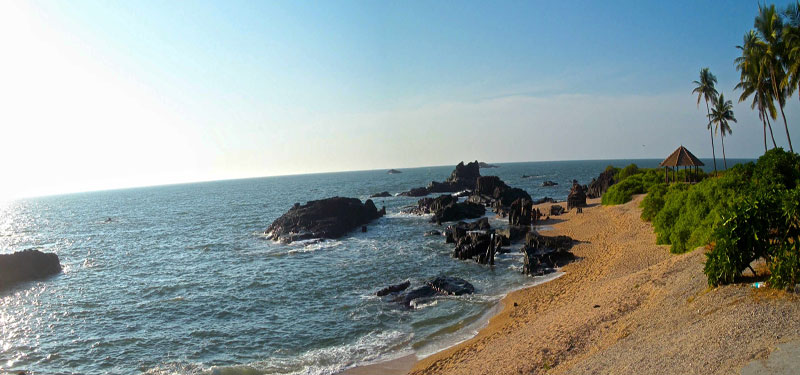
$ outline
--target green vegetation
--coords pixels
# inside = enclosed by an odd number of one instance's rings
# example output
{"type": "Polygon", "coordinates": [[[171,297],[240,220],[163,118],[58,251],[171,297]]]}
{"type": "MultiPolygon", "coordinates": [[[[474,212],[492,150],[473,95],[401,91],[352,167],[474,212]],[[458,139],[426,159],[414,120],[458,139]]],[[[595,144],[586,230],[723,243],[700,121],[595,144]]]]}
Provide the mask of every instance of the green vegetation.
{"type": "Polygon", "coordinates": [[[654,169],[626,168],[618,172],[618,177],[626,170],[628,175],[603,195],[603,204],[619,204],[630,200],[632,194],[648,192],[641,204],[643,220],[652,221],[658,244],[669,244],[671,253],[682,253],[701,246],[709,246],[705,270],[710,286],[734,282],[756,259],[766,259],[770,272],[769,284],[777,289],[800,283],[800,155],[778,149],[769,150],[756,163],[738,164],[715,178],[706,178],[694,185],[677,183],[668,186],[663,181],[663,174],[654,169]]]}
{"type": "MultiPolygon", "coordinates": [[[[603,194],[601,202],[604,205],[615,205],[625,203],[631,200],[633,195],[638,194],[643,194],[649,192],[652,187],[659,185],[664,185],[665,176],[663,170],[659,169],[640,169],[635,164],[631,164],[623,169],[618,171],[615,176],[615,180],[620,182],[613,185],[603,194]]],[[[702,173],[698,176],[687,176],[688,171],[677,171],[677,180],[686,180],[688,177],[696,180],[704,178],[702,173]]]]}

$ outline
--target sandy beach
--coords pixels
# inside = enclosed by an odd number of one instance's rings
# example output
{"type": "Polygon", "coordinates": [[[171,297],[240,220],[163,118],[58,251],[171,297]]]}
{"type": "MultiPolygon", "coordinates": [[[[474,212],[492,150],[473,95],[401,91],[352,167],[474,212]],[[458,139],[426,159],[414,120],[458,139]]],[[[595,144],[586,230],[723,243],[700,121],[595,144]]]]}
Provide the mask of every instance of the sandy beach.
{"type": "Polygon", "coordinates": [[[749,362],[766,359],[779,345],[795,345],[800,338],[800,299],[794,294],[765,289],[756,289],[745,283],[710,289],[702,270],[705,257],[702,248],[682,255],[670,255],[667,246],[657,246],[651,225],[639,218],[642,195],[627,204],[609,207],[599,206],[599,200],[591,200],[581,215],[573,211],[551,220],[553,229],[547,235],[565,234],[580,242],[571,250],[580,260],[563,268],[565,275],[550,282],[511,293],[503,301],[503,310],[473,339],[421,360],[410,370],[410,374],[506,374],[645,373],[650,374],[699,373],[739,373],[749,362]]]}

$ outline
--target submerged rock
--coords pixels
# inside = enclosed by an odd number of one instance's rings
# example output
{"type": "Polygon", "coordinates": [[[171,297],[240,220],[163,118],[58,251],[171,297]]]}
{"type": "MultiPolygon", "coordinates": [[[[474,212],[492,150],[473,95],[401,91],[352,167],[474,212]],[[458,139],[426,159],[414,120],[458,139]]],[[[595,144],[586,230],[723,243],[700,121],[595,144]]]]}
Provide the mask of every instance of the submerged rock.
{"type": "Polygon", "coordinates": [[[273,222],[265,232],[270,239],[288,243],[299,240],[318,238],[330,239],[339,237],[384,215],[385,207],[378,211],[371,199],[366,200],[363,204],[359,199],[354,198],[334,197],[325,199],[307,202],[304,206],[297,203],[287,212],[273,222]]]}
{"type": "Polygon", "coordinates": [[[429,230],[431,231],[426,231],[424,234],[424,236],[441,236],[442,234],[440,231],[436,230],[429,230]]]}
{"type": "Polygon", "coordinates": [[[425,283],[439,293],[449,295],[461,295],[474,293],[475,289],[473,285],[463,279],[455,277],[444,277],[440,276],[425,282],[425,283]]]}
{"type": "Polygon", "coordinates": [[[45,253],[38,250],[26,250],[10,254],[4,254],[0,255],[0,289],[3,289],[19,282],[30,281],[40,279],[60,273],[62,269],[58,256],[53,253],[45,253]]]}
{"type": "Polygon", "coordinates": [[[369,197],[371,198],[390,197],[392,196],[388,191],[384,191],[384,192],[374,194],[369,197]]]}
{"type": "Polygon", "coordinates": [[[378,296],[385,296],[392,293],[396,293],[402,291],[406,289],[410,286],[410,281],[406,280],[405,282],[399,284],[391,285],[378,291],[376,294],[378,296]]]}
{"type": "MultiPolygon", "coordinates": [[[[471,294],[475,292],[474,286],[467,281],[457,277],[451,277],[439,276],[425,281],[424,285],[413,289],[407,293],[396,296],[393,300],[399,302],[408,307],[410,307],[415,300],[430,298],[439,295],[451,295],[458,296],[467,294],[471,294]]],[[[399,287],[408,288],[405,282],[391,287],[399,287]]]]}
{"type": "Polygon", "coordinates": [[[549,180],[545,180],[547,181],[542,182],[541,186],[544,187],[549,187],[558,185],[558,183],[549,180]]]}
{"type": "Polygon", "coordinates": [[[395,169],[391,169],[387,171],[387,174],[399,174],[403,172],[400,171],[395,169]]]}

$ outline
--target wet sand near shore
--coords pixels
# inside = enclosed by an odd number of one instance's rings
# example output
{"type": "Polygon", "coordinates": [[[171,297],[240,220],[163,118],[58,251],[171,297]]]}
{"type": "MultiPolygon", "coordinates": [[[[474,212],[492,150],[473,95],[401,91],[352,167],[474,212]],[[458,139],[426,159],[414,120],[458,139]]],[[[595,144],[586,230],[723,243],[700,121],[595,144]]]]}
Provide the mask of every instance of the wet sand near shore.
{"type": "Polygon", "coordinates": [[[411,374],[553,374],[611,373],[686,374],[737,373],[751,361],[764,359],[781,344],[800,340],[800,299],[794,294],[765,289],[756,289],[741,284],[710,289],[702,272],[705,256],[702,248],[683,255],[670,255],[667,246],[657,246],[651,225],[641,220],[639,205],[643,195],[626,204],[608,207],[599,206],[599,200],[591,200],[581,215],[573,211],[550,220],[551,230],[546,235],[569,235],[578,242],[571,251],[581,260],[564,267],[565,275],[555,280],[511,293],[503,301],[504,307],[477,336],[465,342],[421,360],[410,370],[411,374]]]}

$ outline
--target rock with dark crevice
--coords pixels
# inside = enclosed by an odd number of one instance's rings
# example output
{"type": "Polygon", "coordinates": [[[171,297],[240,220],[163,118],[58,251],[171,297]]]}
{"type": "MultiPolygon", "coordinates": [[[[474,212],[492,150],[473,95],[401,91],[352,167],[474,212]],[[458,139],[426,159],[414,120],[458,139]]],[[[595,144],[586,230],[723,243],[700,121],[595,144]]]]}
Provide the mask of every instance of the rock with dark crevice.
{"type": "Polygon", "coordinates": [[[273,222],[265,232],[268,238],[286,243],[300,240],[313,239],[331,239],[340,237],[357,228],[361,227],[385,214],[385,208],[378,210],[372,201],[368,199],[363,203],[358,199],[354,198],[334,197],[325,199],[308,202],[304,205],[296,204],[288,211],[273,222]]]}
{"type": "Polygon", "coordinates": [[[609,187],[616,183],[615,176],[615,171],[612,169],[608,169],[600,174],[597,178],[593,179],[586,189],[586,196],[593,199],[595,198],[599,198],[607,191],[609,187]]]}
{"type": "Polygon", "coordinates": [[[39,280],[60,273],[62,269],[59,258],[55,253],[45,253],[38,250],[26,250],[8,254],[4,254],[0,255],[0,290],[20,282],[39,280]]]}

